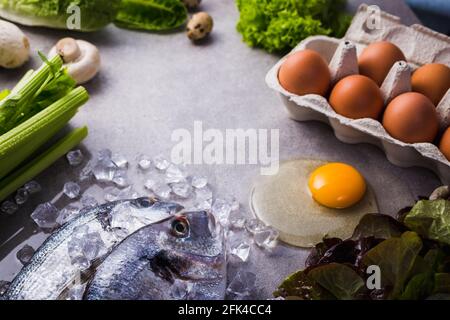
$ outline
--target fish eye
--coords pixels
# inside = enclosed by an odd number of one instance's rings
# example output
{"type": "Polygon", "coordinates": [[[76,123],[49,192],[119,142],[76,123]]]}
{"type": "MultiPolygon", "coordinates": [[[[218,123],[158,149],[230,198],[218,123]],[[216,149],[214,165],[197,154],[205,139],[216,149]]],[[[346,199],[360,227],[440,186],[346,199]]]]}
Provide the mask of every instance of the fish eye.
{"type": "Polygon", "coordinates": [[[186,237],[189,233],[189,226],[188,222],[185,218],[181,217],[179,217],[173,221],[171,225],[172,233],[177,237],[186,237]]]}

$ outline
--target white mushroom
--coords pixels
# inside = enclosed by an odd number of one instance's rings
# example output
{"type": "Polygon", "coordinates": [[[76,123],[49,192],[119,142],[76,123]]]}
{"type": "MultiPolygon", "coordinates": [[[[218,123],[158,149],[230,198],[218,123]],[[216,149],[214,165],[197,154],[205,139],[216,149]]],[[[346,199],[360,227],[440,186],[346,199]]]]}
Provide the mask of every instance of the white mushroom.
{"type": "Polygon", "coordinates": [[[29,59],[30,53],[30,47],[28,38],[24,34],[17,26],[9,22],[4,21],[0,19],[0,67],[2,67],[10,69],[19,67],[23,65],[29,59]]]}
{"type": "Polygon", "coordinates": [[[194,14],[190,21],[188,22],[187,27],[187,35],[191,40],[196,41],[204,38],[212,31],[213,27],[213,19],[208,13],[204,12],[201,12],[194,14]]]}
{"type": "Polygon", "coordinates": [[[53,56],[58,53],[62,58],[64,62],[64,66],[66,66],[69,74],[73,77],[77,84],[82,84],[92,79],[100,70],[101,61],[99,51],[95,45],[83,40],[76,40],[72,38],[63,38],[50,51],[49,56],[53,56]]]}
{"type": "Polygon", "coordinates": [[[182,0],[183,4],[189,9],[191,9],[189,10],[195,9],[200,5],[201,1],[202,0],[182,0]]]}

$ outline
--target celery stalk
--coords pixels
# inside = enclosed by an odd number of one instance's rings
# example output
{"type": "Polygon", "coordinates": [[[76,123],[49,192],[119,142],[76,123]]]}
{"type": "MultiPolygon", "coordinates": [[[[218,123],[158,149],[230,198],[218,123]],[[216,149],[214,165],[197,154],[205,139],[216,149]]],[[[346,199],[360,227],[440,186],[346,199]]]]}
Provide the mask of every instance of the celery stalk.
{"type": "Polygon", "coordinates": [[[57,100],[63,97],[75,87],[75,81],[70,77],[62,66],[62,58],[57,55],[44,63],[37,71],[30,70],[25,75],[11,91],[8,96],[0,101],[0,135],[7,132],[47,107],[57,100]]]}
{"type": "Polygon", "coordinates": [[[49,149],[27,164],[9,175],[7,177],[0,181],[0,202],[5,199],[19,188],[46,169],[62,156],[63,156],[77,145],[87,136],[88,132],[87,126],[82,128],[77,128],[60,140],[49,149]]]}
{"type": "Polygon", "coordinates": [[[78,108],[84,104],[89,98],[88,94],[83,87],[78,87],[64,97],[45,109],[0,137],[0,180],[7,175],[30,156],[62,128],[76,113],[78,108]]]}

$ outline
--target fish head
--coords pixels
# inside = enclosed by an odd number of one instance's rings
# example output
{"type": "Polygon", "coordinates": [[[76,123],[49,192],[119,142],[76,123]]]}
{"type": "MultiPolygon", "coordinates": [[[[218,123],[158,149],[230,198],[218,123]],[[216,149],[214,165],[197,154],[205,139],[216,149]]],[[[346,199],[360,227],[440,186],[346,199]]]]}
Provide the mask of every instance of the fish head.
{"type": "Polygon", "coordinates": [[[203,211],[189,212],[180,213],[169,219],[163,224],[164,226],[160,233],[159,239],[160,251],[158,256],[163,259],[155,260],[162,265],[170,265],[172,270],[180,277],[189,280],[197,280],[216,279],[222,277],[224,273],[225,264],[224,243],[223,233],[217,225],[214,217],[211,213],[203,211]]]}

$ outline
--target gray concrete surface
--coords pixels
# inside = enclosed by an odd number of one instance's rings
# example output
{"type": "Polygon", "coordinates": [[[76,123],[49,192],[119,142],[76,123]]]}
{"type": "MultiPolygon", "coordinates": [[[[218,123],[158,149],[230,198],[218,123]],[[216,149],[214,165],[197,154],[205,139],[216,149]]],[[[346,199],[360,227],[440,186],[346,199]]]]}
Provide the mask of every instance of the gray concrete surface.
{"type": "MultiPolygon", "coordinates": [[[[191,131],[195,120],[203,121],[205,128],[229,129],[238,128],[280,129],[280,156],[282,160],[305,157],[349,162],[361,170],[376,192],[381,212],[393,213],[412,202],[415,197],[429,194],[439,183],[437,177],[428,170],[417,168],[398,168],[387,161],[382,151],[371,145],[347,145],[338,141],[326,125],[317,123],[298,123],[289,119],[278,97],[265,86],[264,79],[266,73],[279,57],[248,47],[234,29],[239,15],[232,0],[205,0],[201,8],[211,13],[215,21],[215,28],[210,40],[198,46],[192,45],[182,32],[159,34],[121,30],[112,26],[95,34],[80,34],[37,28],[23,28],[31,40],[33,51],[41,50],[46,53],[60,37],[71,35],[88,40],[99,46],[103,60],[103,67],[100,75],[87,86],[91,94],[91,100],[71,122],[72,126],[89,125],[90,133],[82,147],[86,154],[106,147],[132,158],[140,152],[152,155],[162,153],[169,155],[172,147],[171,134],[174,129],[185,128],[191,131]]],[[[25,242],[37,247],[47,236],[36,231],[29,215],[38,203],[52,199],[62,188],[64,182],[75,177],[78,170],[70,168],[65,159],[61,159],[36,179],[44,186],[44,192],[32,198],[14,217],[0,217],[0,280],[10,280],[21,268],[15,257],[16,250],[25,242]]],[[[244,267],[256,273],[260,290],[254,297],[267,298],[282,278],[303,266],[307,251],[281,245],[271,257],[257,249],[253,250],[251,260],[244,267]]],[[[259,173],[258,166],[192,166],[191,171],[206,173],[219,194],[235,194],[246,208],[252,182],[259,173]]],[[[13,86],[25,70],[39,65],[39,59],[35,53],[31,62],[19,70],[8,71],[0,70],[0,88],[13,86]]],[[[401,16],[408,24],[418,21],[402,1],[375,1],[388,11],[401,16]]]]}

